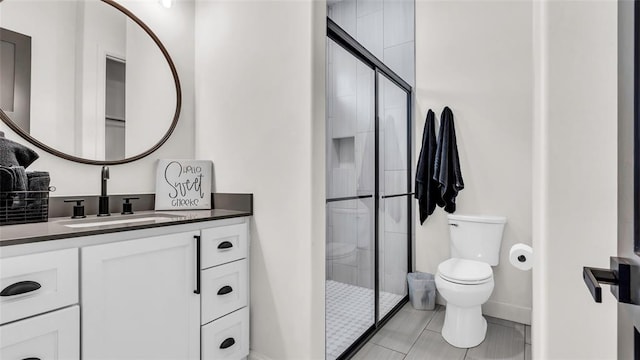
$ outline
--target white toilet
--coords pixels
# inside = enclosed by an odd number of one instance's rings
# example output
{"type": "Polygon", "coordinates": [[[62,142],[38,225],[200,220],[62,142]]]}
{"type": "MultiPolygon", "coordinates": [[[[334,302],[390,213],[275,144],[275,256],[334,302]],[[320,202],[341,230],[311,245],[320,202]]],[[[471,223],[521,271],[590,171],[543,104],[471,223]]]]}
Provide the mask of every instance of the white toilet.
{"type": "Polygon", "coordinates": [[[494,287],[493,273],[491,267],[499,264],[499,255],[504,227],[506,223],[506,217],[448,215],[450,235],[451,258],[439,264],[435,282],[437,290],[447,303],[442,335],[447,342],[456,347],[467,348],[479,345],[485,338],[487,326],[486,319],[482,316],[481,305],[489,299],[494,287]]]}

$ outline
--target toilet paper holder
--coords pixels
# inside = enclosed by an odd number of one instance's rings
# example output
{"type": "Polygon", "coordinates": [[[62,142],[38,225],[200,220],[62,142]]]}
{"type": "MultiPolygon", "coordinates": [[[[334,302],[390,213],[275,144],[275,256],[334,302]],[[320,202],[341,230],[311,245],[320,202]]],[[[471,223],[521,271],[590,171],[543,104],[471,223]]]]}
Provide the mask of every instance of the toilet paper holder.
{"type": "Polygon", "coordinates": [[[600,284],[606,284],[611,285],[611,292],[617,298],[619,302],[640,305],[640,294],[634,292],[632,289],[637,289],[640,281],[640,266],[630,259],[618,257],[610,257],[610,269],[606,269],[590,267],[583,267],[583,279],[596,303],[602,303],[602,292],[600,284]]]}

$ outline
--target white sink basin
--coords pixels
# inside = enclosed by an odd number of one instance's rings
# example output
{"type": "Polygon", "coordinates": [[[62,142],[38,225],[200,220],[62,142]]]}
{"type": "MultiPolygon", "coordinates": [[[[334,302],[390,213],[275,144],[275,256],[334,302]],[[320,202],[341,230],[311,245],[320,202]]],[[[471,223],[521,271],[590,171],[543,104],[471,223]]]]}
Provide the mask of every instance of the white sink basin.
{"type": "Polygon", "coordinates": [[[60,223],[66,227],[75,228],[84,228],[104,226],[129,224],[138,223],[158,223],[178,220],[186,218],[185,216],[166,214],[157,214],[122,215],[105,217],[73,220],[64,221],[60,223]]]}

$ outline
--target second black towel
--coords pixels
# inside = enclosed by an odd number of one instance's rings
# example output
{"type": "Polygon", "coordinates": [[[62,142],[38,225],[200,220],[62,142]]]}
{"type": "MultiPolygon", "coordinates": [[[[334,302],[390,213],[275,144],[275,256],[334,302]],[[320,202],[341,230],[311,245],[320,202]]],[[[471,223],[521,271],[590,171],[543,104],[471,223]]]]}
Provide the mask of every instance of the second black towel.
{"type": "Polygon", "coordinates": [[[441,121],[434,164],[434,172],[433,179],[437,181],[440,194],[437,205],[443,207],[446,212],[451,213],[455,212],[456,208],[456,198],[459,192],[464,188],[464,184],[461,172],[453,117],[453,113],[449,107],[445,107],[441,115],[441,121]]]}

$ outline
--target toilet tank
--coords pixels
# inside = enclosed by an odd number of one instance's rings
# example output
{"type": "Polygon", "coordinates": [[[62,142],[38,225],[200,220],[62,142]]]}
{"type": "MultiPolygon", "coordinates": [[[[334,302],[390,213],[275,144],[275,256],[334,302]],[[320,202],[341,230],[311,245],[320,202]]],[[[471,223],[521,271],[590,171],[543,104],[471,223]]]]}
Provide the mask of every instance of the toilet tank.
{"type": "Polygon", "coordinates": [[[506,223],[506,217],[496,216],[481,216],[455,215],[449,214],[448,219],[450,234],[451,257],[475,260],[485,262],[494,267],[499,264],[499,257],[504,227],[506,223]]]}

